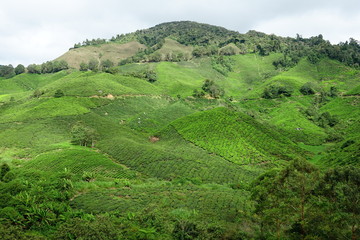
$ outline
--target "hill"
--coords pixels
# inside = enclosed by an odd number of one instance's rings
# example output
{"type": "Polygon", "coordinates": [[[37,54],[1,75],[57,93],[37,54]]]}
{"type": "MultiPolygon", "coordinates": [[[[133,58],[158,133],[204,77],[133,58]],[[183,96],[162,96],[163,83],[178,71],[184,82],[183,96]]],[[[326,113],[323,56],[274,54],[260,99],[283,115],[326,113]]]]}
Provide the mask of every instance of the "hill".
{"type": "Polygon", "coordinates": [[[120,61],[133,56],[141,50],[146,48],[146,46],[136,41],[126,43],[122,44],[114,43],[109,43],[101,45],[93,46],[88,46],[80,48],[75,48],[71,49],[67,52],[61,56],[54,60],[64,60],[68,63],[70,67],[78,69],[80,68],[80,63],[84,62],[88,62],[91,60],[95,60],[99,62],[99,64],[104,60],[109,60],[116,63],[120,62],[120,61]]]}
{"type": "Polygon", "coordinates": [[[113,37],[109,40],[100,39],[88,40],[77,44],[54,62],[29,66],[25,72],[2,73],[12,68],[0,66],[0,234],[5,239],[303,239],[356,239],[359,235],[359,145],[360,141],[359,128],[359,43],[354,39],[334,46],[320,36],[308,38],[284,38],[253,31],[242,34],[221,27],[187,21],[160,24],[151,28],[113,37]]]}

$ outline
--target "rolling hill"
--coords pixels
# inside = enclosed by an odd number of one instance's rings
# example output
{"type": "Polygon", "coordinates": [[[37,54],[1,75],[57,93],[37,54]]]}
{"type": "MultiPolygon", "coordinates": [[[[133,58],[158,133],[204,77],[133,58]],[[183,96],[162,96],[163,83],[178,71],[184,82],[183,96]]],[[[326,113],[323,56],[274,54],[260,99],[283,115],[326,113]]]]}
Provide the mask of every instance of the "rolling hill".
{"type": "Polygon", "coordinates": [[[67,61],[69,68],[58,72],[47,72],[39,65],[39,73],[23,72],[10,78],[0,77],[0,233],[7,239],[95,239],[153,239],[350,239],[359,236],[358,206],[352,204],[358,198],[360,163],[359,101],[360,74],[359,65],[359,44],[355,40],[341,45],[333,45],[319,36],[308,38],[284,38],[253,31],[242,34],[215,26],[185,21],[160,24],[151,28],[113,37],[109,40],[88,40],[78,44],[57,59],[67,61]],[[96,66],[90,70],[90,62],[95,60],[96,66]],[[107,59],[113,64],[105,65],[107,59]]]}

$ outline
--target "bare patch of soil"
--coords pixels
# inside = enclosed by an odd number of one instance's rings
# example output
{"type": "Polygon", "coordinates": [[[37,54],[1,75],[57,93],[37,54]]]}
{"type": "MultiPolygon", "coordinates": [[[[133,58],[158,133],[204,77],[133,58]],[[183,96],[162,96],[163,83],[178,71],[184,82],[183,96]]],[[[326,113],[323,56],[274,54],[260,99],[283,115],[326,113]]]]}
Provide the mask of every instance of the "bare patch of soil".
{"type": "Polygon", "coordinates": [[[150,136],[152,137],[149,137],[149,141],[153,143],[154,143],[160,140],[160,138],[154,136],[150,136]]]}

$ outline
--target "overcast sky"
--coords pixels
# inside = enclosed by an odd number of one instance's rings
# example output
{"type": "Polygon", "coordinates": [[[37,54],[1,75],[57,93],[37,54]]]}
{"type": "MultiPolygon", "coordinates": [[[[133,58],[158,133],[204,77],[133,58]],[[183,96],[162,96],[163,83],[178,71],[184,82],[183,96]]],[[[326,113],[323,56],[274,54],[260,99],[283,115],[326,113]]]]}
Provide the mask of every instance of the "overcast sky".
{"type": "Polygon", "coordinates": [[[360,0],[218,0],[106,0],[1,0],[0,9],[0,64],[23,64],[40,63],[54,59],[64,53],[77,42],[81,42],[86,39],[99,38],[104,38],[108,39],[117,34],[126,33],[151,27],[160,23],[172,21],[188,20],[220,26],[243,33],[249,30],[255,30],[271,34],[295,37],[298,32],[303,38],[322,34],[324,38],[334,43],[344,42],[351,37],[360,40],[360,0]]]}

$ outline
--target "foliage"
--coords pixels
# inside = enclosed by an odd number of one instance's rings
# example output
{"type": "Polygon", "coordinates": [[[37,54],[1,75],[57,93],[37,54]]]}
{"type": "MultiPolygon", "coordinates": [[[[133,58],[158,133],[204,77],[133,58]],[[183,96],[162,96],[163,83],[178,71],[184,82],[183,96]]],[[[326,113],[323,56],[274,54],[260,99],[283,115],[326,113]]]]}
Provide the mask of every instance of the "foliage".
{"type": "Polygon", "coordinates": [[[237,51],[236,46],[233,46],[230,45],[226,46],[220,49],[219,54],[222,55],[228,56],[235,55],[236,55],[238,50],[237,51]]]}
{"type": "Polygon", "coordinates": [[[97,139],[98,137],[96,130],[86,126],[83,123],[79,122],[74,125],[73,125],[71,129],[72,143],[75,144],[82,146],[89,146],[94,147],[97,139]]]}
{"type": "Polygon", "coordinates": [[[216,46],[212,45],[210,46],[199,46],[197,47],[193,50],[192,55],[195,57],[200,57],[216,55],[218,52],[218,48],[216,46]]]}
{"type": "Polygon", "coordinates": [[[4,181],[3,180],[5,176],[10,170],[10,168],[8,164],[7,163],[3,163],[1,166],[0,171],[0,181],[4,181]]]}
{"type": "Polygon", "coordinates": [[[217,84],[215,84],[213,80],[206,79],[203,84],[202,89],[204,92],[208,93],[211,97],[216,98],[222,97],[224,94],[224,90],[220,88],[217,84]]]}
{"type": "Polygon", "coordinates": [[[275,159],[271,155],[277,156],[282,155],[282,158],[289,158],[292,151],[296,151],[296,147],[293,150],[290,143],[285,151],[284,144],[285,139],[279,136],[270,129],[260,125],[253,119],[247,115],[222,108],[219,108],[211,110],[193,114],[185,118],[179,119],[172,124],[179,133],[186,139],[201,147],[230,161],[240,164],[250,164],[262,162],[270,162],[275,159]]]}
{"type": "Polygon", "coordinates": [[[102,39],[98,38],[99,39],[95,39],[89,40],[87,39],[81,43],[78,43],[74,45],[74,48],[78,48],[80,47],[87,46],[98,45],[106,43],[107,41],[106,39],[102,39]]]}
{"type": "Polygon", "coordinates": [[[79,70],[82,71],[88,71],[89,69],[89,65],[86,63],[85,62],[81,62],[80,65],[80,66],[79,70]]]}
{"type": "Polygon", "coordinates": [[[54,96],[55,98],[59,98],[64,96],[64,92],[60,89],[59,89],[55,91],[54,96]]]}
{"type": "Polygon", "coordinates": [[[310,82],[307,82],[309,83],[305,83],[300,89],[300,92],[304,95],[311,95],[315,94],[314,84],[310,82]]]}
{"type": "Polygon", "coordinates": [[[93,59],[91,59],[88,64],[88,69],[94,72],[97,72],[99,69],[99,62],[97,60],[93,59]]]}
{"type": "Polygon", "coordinates": [[[50,73],[54,73],[62,71],[68,69],[69,67],[67,62],[63,60],[59,60],[61,61],[48,61],[41,64],[42,65],[31,64],[27,67],[27,71],[30,73],[43,74],[50,73]]]}
{"type": "Polygon", "coordinates": [[[151,71],[146,71],[145,73],[145,77],[147,80],[148,81],[151,83],[155,83],[153,82],[157,81],[157,76],[156,72],[149,70],[151,71]]]}
{"type": "Polygon", "coordinates": [[[102,71],[106,71],[110,69],[110,68],[114,66],[114,63],[108,59],[104,60],[101,62],[101,67],[102,71]]]}
{"type": "Polygon", "coordinates": [[[25,73],[26,69],[24,66],[25,65],[19,64],[15,67],[15,69],[14,70],[16,75],[18,75],[24,73],[25,73]]]}
{"type": "Polygon", "coordinates": [[[29,66],[28,64],[27,70],[29,73],[38,74],[42,73],[41,72],[41,66],[39,65],[34,64],[30,64],[29,66]]]}
{"type": "Polygon", "coordinates": [[[86,239],[93,240],[104,239],[102,240],[109,239],[119,239],[121,235],[120,236],[120,232],[112,219],[106,216],[98,216],[94,219],[89,221],[85,219],[77,218],[72,219],[62,225],[61,226],[58,231],[55,239],[86,239]]]}
{"type": "Polygon", "coordinates": [[[173,22],[159,25],[153,28],[114,37],[110,40],[86,40],[84,51],[126,48],[122,44],[130,41],[137,47],[128,51],[122,66],[112,66],[113,58],[97,53],[88,59],[83,59],[80,70],[53,72],[63,68],[52,62],[29,66],[27,74],[14,70],[16,75],[9,79],[0,77],[0,165],[4,167],[0,172],[0,236],[5,239],[251,239],[357,239],[359,235],[359,113],[357,56],[358,42],[354,40],[343,44],[332,45],[320,36],[305,39],[298,35],[294,38],[284,38],[253,31],[243,34],[204,24],[189,22],[173,22]],[[54,98],[54,92],[60,88],[67,96],[54,98]],[[307,161],[317,164],[320,168],[310,165],[307,161]]]}
{"type": "Polygon", "coordinates": [[[227,76],[229,72],[233,71],[232,64],[233,66],[233,61],[229,58],[228,58],[221,56],[214,56],[216,57],[212,57],[212,66],[215,70],[219,72],[225,76],[227,76]]]}
{"type": "Polygon", "coordinates": [[[260,214],[263,228],[259,234],[262,237],[268,238],[275,235],[277,239],[281,238],[292,239],[338,239],[344,237],[355,240],[358,235],[359,213],[357,204],[359,184],[358,178],[359,168],[352,169],[348,168],[332,169],[327,170],[323,176],[319,175],[319,170],[304,162],[293,162],[289,166],[282,170],[269,172],[259,177],[255,184],[252,197],[256,202],[255,213],[260,214]]]}
{"type": "Polygon", "coordinates": [[[285,97],[290,97],[292,94],[293,90],[289,86],[282,84],[273,84],[265,88],[262,94],[262,97],[266,99],[271,99],[285,97]]]}
{"type": "Polygon", "coordinates": [[[9,65],[0,65],[0,77],[7,78],[12,78],[16,74],[13,66],[11,64],[9,65]]]}

